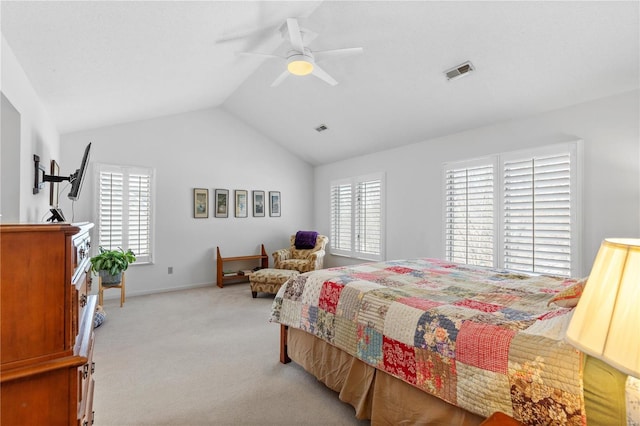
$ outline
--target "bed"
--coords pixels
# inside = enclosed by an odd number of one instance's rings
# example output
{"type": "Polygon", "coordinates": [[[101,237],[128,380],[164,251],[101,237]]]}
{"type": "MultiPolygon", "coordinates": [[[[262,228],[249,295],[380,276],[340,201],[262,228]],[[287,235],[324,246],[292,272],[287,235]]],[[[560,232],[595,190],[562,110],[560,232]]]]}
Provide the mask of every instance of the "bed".
{"type": "Polygon", "coordinates": [[[372,263],[314,271],[292,278],[283,285],[274,299],[270,321],[281,324],[281,362],[289,357],[339,394],[340,399],[354,406],[357,418],[370,418],[373,424],[419,424],[476,425],[498,410],[530,425],[553,424],[625,424],[624,376],[600,361],[587,357],[563,341],[565,331],[583,280],[524,274],[423,258],[372,263]]]}

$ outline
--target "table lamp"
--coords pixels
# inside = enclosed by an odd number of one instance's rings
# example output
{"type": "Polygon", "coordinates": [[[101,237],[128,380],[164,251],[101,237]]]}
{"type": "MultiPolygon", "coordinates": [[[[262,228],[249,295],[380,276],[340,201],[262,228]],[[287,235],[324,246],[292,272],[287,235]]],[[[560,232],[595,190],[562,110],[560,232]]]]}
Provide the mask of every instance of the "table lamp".
{"type": "Polygon", "coordinates": [[[609,364],[624,373],[636,377],[640,377],[640,239],[604,239],[595,260],[583,293],[573,315],[566,334],[567,341],[580,350],[609,364]]]}

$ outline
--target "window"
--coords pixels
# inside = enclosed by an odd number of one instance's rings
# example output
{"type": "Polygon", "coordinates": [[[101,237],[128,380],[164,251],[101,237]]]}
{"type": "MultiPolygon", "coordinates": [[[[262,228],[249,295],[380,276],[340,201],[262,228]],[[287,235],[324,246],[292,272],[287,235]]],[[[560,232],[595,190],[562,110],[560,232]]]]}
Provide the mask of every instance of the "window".
{"type": "Polygon", "coordinates": [[[580,182],[577,172],[579,142],[573,142],[526,151],[507,153],[476,160],[445,164],[445,258],[450,261],[483,266],[495,266],[515,270],[564,276],[580,274],[580,222],[579,212],[580,182]]]}
{"type": "Polygon", "coordinates": [[[495,159],[486,159],[470,162],[460,163],[446,170],[445,180],[446,206],[445,232],[446,248],[446,259],[453,262],[492,267],[494,263],[495,241],[495,208],[494,191],[495,159]]]}
{"type": "Polygon", "coordinates": [[[152,263],[152,237],[153,211],[152,207],[153,187],[153,173],[152,169],[99,164],[97,167],[98,179],[96,179],[98,186],[98,242],[100,246],[110,249],[116,249],[120,247],[125,250],[130,249],[136,254],[137,259],[136,263],[152,263]]]}
{"type": "Polygon", "coordinates": [[[384,206],[383,193],[384,179],[383,174],[376,174],[331,182],[331,210],[330,237],[331,253],[369,260],[384,260],[384,225],[384,206]]]}
{"type": "Polygon", "coordinates": [[[571,155],[569,151],[563,152],[549,152],[529,158],[510,155],[505,157],[503,164],[503,181],[504,253],[504,268],[560,275],[571,275],[573,230],[572,209],[572,188],[576,183],[572,181],[571,155]]]}

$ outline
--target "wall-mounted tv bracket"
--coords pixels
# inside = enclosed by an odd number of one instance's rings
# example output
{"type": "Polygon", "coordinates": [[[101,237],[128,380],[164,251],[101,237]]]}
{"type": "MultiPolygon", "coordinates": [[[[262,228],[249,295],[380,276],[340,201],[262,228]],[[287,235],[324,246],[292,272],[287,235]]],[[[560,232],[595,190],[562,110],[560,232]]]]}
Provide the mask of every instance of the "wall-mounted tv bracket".
{"type": "Polygon", "coordinates": [[[59,176],[47,175],[45,169],[40,163],[40,158],[38,155],[34,155],[34,181],[33,194],[38,194],[40,190],[44,188],[44,182],[57,182],[70,181],[72,177],[59,176]],[[40,177],[40,172],[42,173],[42,177],[40,177]]]}

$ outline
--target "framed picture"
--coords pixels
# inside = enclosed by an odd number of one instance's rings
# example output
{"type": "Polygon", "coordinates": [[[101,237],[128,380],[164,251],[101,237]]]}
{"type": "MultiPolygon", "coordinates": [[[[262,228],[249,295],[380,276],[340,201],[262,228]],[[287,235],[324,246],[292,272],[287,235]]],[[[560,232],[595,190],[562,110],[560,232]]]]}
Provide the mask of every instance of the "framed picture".
{"type": "Polygon", "coordinates": [[[277,217],[281,216],[281,196],[279,191],[269,191],[269,198],[270,216],[277,217]]]}
{"type": "MultiPolygon", "coordinates": [[[[53,208],[58,208],[59,200],[59,182],[50,182],[50,206],[53,208]]],[[[50,169],[50,174],[53,176],[58,176],[60,172],[59,166],[55,160],[51,160],[50,169]]]]}
{"type": "Polygon", "coordinates": [[[229,191],[226,189],[215,189],[215,210],[214,215],[218,218],[227,218],[228,216],[229,202],[228,197],[229,199],[229,191]]]}
{"type": "Polygon", "coordinates": [[[194,188],[194,218],[208,218],[208,189],[198,188],[194,188]]]}
{"type": "Polygon", "coordinates": [[[252,192],[253,196],[253,217],[265,217],[265,192],[260,190],[256,190],[252,192]]]}
{"type": "Polygon", "coordinates": [[[235,217],[243,218],[248,216],[248,192],[245,190],[235,190],[235,217]]]}

